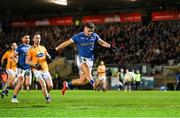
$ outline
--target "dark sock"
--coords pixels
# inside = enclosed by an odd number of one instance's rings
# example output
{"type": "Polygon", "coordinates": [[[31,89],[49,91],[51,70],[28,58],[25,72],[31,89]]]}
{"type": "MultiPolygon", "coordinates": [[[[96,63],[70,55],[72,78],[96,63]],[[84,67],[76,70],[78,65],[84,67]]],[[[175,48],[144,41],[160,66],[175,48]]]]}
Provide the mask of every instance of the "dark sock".
{"type": "Polygon", "coordinates": [[[73,87],[72,82],[68,82],[68,88],[72,89],[73,87]]]}
{"type": "Polygon", "coordinates": [[[93,85],[95,81],[92,79],[90,81],[91,86],[92,85],[93,85]]]}
{"type": "Polygon", "coordinates": [[[13,98],[16,98],[18,96],[14,95],[13,94],[13,98]]]}
{"type": "Polygon", "coordinates": [[[6,90],[9,90],[10,87],[7,87],[6,90]]]}
{"type": "Polygon", "coordinates": [[[44,98],[47,100],[50,98],[47,96],[44,98]]]}

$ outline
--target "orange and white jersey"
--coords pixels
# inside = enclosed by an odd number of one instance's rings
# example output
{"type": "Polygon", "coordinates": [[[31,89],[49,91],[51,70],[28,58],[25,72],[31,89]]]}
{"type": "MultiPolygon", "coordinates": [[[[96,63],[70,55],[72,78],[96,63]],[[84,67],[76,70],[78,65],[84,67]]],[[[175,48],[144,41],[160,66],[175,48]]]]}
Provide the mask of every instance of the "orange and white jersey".
{"type": "Polygon", "coordinates": [[[106,75],[106,69],[105,65],[99,65],[97,69],[98,75],[98,77],[105,77],[106,75]]]}
{"type": "Polygon", "coordinates": [[[49,70],[48,65],[46,59],[47,51],[45,47],[40,45],[36,47],[34,46],[33,46],[29,49],[27,53],[27,57],[31,60],[33,64],[40,64],[42,67],[42,71],[48,71],[49,70]]]}
{"type": "Polygon", "coordinates": [[[2,60],[8,59],[7,60],[6,69],[11,69],[15,71],[16,71],[17,67],[17,60],[16,62],[13,58],[16,56],[15,51],[11,50],[7,51],[6,51],[2,58],[2,60]]]}

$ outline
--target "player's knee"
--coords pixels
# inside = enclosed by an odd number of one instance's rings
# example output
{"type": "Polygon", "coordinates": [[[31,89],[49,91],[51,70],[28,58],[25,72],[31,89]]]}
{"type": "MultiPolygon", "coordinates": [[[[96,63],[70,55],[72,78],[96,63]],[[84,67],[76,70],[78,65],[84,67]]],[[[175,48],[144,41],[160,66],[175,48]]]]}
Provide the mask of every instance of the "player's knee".
{"type": "Polygon", "coordinates": [[[46,85],[45,84],[41,84],[41,88],[44,89],[46,89],[46,85]]]}
{"type": "Polygon", "coordinates": [[[48,88],[48,89],[52,89],[53,87],[53,85],[49,85],[48,88]]]}
{"type": "Polygon", "coordinates": [[[23,81],[23,77],[18,77],[18,81],[23,81]]]}

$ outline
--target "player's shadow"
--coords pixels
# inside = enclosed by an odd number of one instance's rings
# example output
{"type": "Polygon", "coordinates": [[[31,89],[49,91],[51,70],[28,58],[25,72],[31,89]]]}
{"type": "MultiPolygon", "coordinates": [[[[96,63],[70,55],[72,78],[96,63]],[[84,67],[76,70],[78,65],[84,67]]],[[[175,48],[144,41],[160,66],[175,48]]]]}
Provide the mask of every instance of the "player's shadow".
{"type": "Polygon", "coordinates": [[[14,106],[8,108],[45,108],[47,106],[41,105],[33,105],[31,106],[19,106],[21,107],[14,106]]]}
{"type": "Polygon", "coordinates": [[[35,108],[43,108],[47,106],[42,105],[34,105],[30,107],[35,108]]]}

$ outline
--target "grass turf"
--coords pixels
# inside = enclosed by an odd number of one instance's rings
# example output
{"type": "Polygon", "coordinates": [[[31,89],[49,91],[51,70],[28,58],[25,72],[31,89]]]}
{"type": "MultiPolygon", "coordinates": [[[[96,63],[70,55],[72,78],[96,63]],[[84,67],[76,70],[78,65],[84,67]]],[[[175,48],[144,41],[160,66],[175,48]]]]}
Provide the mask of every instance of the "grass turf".
{"type": "Polygon", "coordinates": [[[151,91],[133,91],[129,92],[115,91],[99,92],[83,90],[75,90],[67,91],[67,95],[63,96],[62,97],[60,91],[54,90],[51,91],[52,102],[50,104],[46,103],[42,94],[40,90],[36,91],[33,90],[28,92],[26,91],[21,91],[18,97],[19,103],[14,104],[10,102],[12,96],[12,91],[11,90],[9,96],[2,99],[0,97],[0,117],[32,117],[30,116],[37,117],[67,117],[65,116],[72,117],[70,116],[77,117],[180,117],[180,93],[176,91],[169,92],[151,91]]]}

